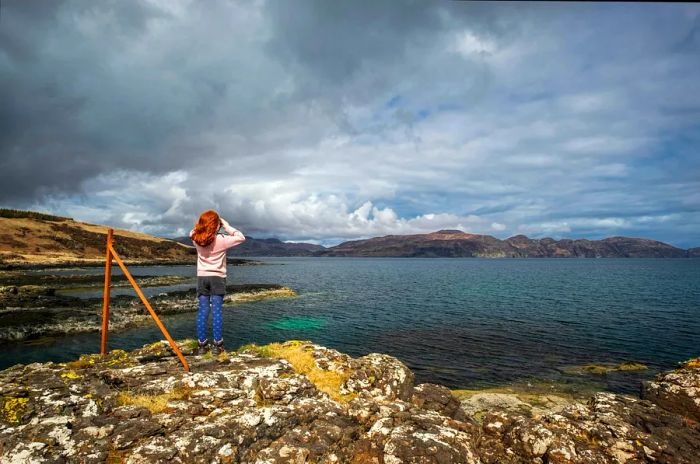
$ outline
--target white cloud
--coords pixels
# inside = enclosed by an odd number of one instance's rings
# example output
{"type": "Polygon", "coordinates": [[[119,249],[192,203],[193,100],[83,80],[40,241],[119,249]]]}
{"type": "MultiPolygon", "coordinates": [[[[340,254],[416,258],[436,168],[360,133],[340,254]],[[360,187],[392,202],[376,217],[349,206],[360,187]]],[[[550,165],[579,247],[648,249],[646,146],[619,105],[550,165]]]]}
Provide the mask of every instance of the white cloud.
{"type": "Polygon", "coordinates": [[[561,222],[547,222],[531,224],[524,224],[517,227],[518,231],[526,234],[530,233],[537,237],[545,235],[552,235],[550,234],[558,235],[565,233],[571,232],[571,227],[567,221],[563,221],[561,222]]]}
{"type": "Polygon", "coordinates": [[[489,54],[493,54],[497,49],[496,45],[489,39],[478,36],[471,31],[467,30],[461,32],[456,35],[454,46],[456,51],[469,59],[475,55],[489,54]]]}

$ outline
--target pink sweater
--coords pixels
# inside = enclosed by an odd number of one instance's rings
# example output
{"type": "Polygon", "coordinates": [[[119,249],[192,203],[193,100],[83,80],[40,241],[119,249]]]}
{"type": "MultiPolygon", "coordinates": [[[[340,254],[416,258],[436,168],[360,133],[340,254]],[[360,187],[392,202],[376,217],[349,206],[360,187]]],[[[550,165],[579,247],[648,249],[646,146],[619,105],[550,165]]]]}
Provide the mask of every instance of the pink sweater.
{"type": "MultiPolygon", "coordinates": [[[[217,234],[214,240],[207,247],[202,247],[193,241],[193,243],[196,248],[198,254],[197,267],[197,276],[213,276],[226,277],[226,250],[245,241],[245,237],[242,233],[225,222],[222,223],[225,230],[229,235],[217,234]]],[[[189,235],[191,239],[194,228],[189,235]]]]}

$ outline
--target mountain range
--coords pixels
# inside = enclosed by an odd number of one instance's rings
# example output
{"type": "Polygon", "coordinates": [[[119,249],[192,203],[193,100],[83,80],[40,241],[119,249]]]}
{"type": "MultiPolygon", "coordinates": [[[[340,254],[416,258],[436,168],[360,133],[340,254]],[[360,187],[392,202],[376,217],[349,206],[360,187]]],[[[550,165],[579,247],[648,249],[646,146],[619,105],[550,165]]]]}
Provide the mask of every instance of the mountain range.
{"type": "Polygon", "coordinates": [[[433,233],[409,235],[391,235],[363,240],[348,241],[327,249],[316,255],[331,256],[457,257],[581,257],[590,258],[613,257],[619,258],[634,257],[643,257],[676,258],[700,256],[698,247],[688,250],[677,248],[665,243],[649,239],[624,237],[611,237],[600,240],[574,239],[555,240],[551,238],[532,239],[520,234],[503,240],[489,235],[470,234],[459,230],[441,230],[433,233]]]}
{"type": "MultiPolygon", "coordinates": [[[[433,233],[405,235],[390,235],[360,240],[346,241],[330,248],[315,244],[284,242],[276,238],[248,238],[244,243],[229,250],[229,256],[259,256],[418,257],[596,257],[652,257],[667,258],[700,257],[700,247],[684,250],[656,240],[615,236],[599,240],[575,239],[529,238],[523,235],[518,235],[502,240],[489,235],[470,234],[459,230],[441,230],[433,233]]],[[[91,224],[63,217],[41,213],[0,208],[0,266],[42,264],[96,264],[104,261],[104,243],[107,226],[91,224]]],[[[167,239],[127,230],[115,229],[115,248],[125,260],[134,263],[192,263],[196,254],[189,237],[167,239]]]]}
{"type": "MultiPolygon", "coordinates": [[[[343,257],[508,257],[512,258],[525,257],[582,257],[586,258],[625,257],[648,257],[671,258],[700,257],[700,248],[683,249],[658,241],[647,239],[616,236],[599,240],[577,239],[564,239],[556,240],[551,238],[531,239],[524,235],[518,235],[502,240],[489,235],[470,234],[459,230],[441,230],[434,233],[406,235],[391,235],[360,240],[347,241],[335,246],[329,247],[307,243],[288,243],[275,238],[259,239],[250,237],[242,244],[229,250],[229,256],[320,256],[343,257]]],[[[177,242],[192,244],[190,238],[177,238],[177,242]]]]}
{"type": "MultiPolygon", "coordinates": [[[[279,257],[298,256],[314,256],[315,253],[323,252],[327,249],[323,246],[309,243],[302,243],[284,242],[276,238],[265,238],[259,239],[247,236],[246,241],[228,250],[228,256],[234,256],[238,257],[249,256],[275,256],[279,257]]],[[[172,239],[180,243],[192,246],[192,240],[188,237],[179,237],[172,239]]]]}

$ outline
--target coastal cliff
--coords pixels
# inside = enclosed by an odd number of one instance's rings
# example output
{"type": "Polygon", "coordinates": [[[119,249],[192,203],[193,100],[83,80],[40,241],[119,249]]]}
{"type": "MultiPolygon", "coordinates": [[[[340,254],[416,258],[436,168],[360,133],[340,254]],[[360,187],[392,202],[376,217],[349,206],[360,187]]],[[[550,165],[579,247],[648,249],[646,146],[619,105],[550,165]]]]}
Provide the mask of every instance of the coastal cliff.
{"type": "Polygon", "coordinates": [[[375,353],[357,358],[308,342],[295,341],[263,346],[250,345],[219,356],[193,356],[191,340],[178,343],[190,361],[191,371],[186,374],[166,343],[157,342],[132,352],[112,351],[107,356],[85,355],[73,362],[17,365],[0,373],[0,460],[5,463],[46,462],[100,463],[105,462],[144,463],[236,462],[247,463],[443,463],[696,463],[700,444],[700,357],[643,385],[643,398],[598,392],[585,403],[575,402],[553,411],[527,415],[498,409],[475,418],[446,387],[432,384],[415,384],[413,373],[395,357],[375,353]]]}

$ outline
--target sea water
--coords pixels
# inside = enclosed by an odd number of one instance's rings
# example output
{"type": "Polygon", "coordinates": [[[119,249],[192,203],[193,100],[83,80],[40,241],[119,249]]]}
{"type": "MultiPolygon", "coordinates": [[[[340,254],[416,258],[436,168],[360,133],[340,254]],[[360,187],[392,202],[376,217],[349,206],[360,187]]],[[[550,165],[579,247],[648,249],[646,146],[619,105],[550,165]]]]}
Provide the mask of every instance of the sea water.
{"type": "MultiPolygon", "coordinates": [[[[490,259],[360,258],[258,258],[265,265],[228,267],[228,283],[274,283],[291,287],[299,293],[297,297],[230,304],[224,307],[224,337],[228,349],[248,343],[260,344],[293,339],[309,340],[357,356],[377,351],[398,357],[416,373],[417,381],[441,383],[453,388],[473,388],[514,383],[594,381],[600,388],[630,392],[638,389],[639,381],[691,357],[700,356],[700,259],[490,259]],[[594,363],[617,363],[631,361],[647,364],[648,371],[615,372],[599,376],[572,373],[571,367],[594,363]]],[[[64,337],[43,343],[27,342],[0,346],[0,367],[37,361],[63,361],[99,351],[99,333],[64,337]]],[[[132,349],[164,338],[155,325],[110,333],[109,348],[132,349]]],[[[173,338],[194,338],[196,313],[162,317],[173,338]]],[[[193,266],[133,267],[134,275],[196,275],[193,266]]],[[[194,280],[173,287],[144,288],[146,295],[194,286],[194,280]]],[[[118,288],[113,293],[134,293],[130,288],[118,288]]],[[[86,296],[101,296],[101,291],[81,293],[86,296]]],[[[102,273],[98,268],[87,272],[102,273]]]]}

